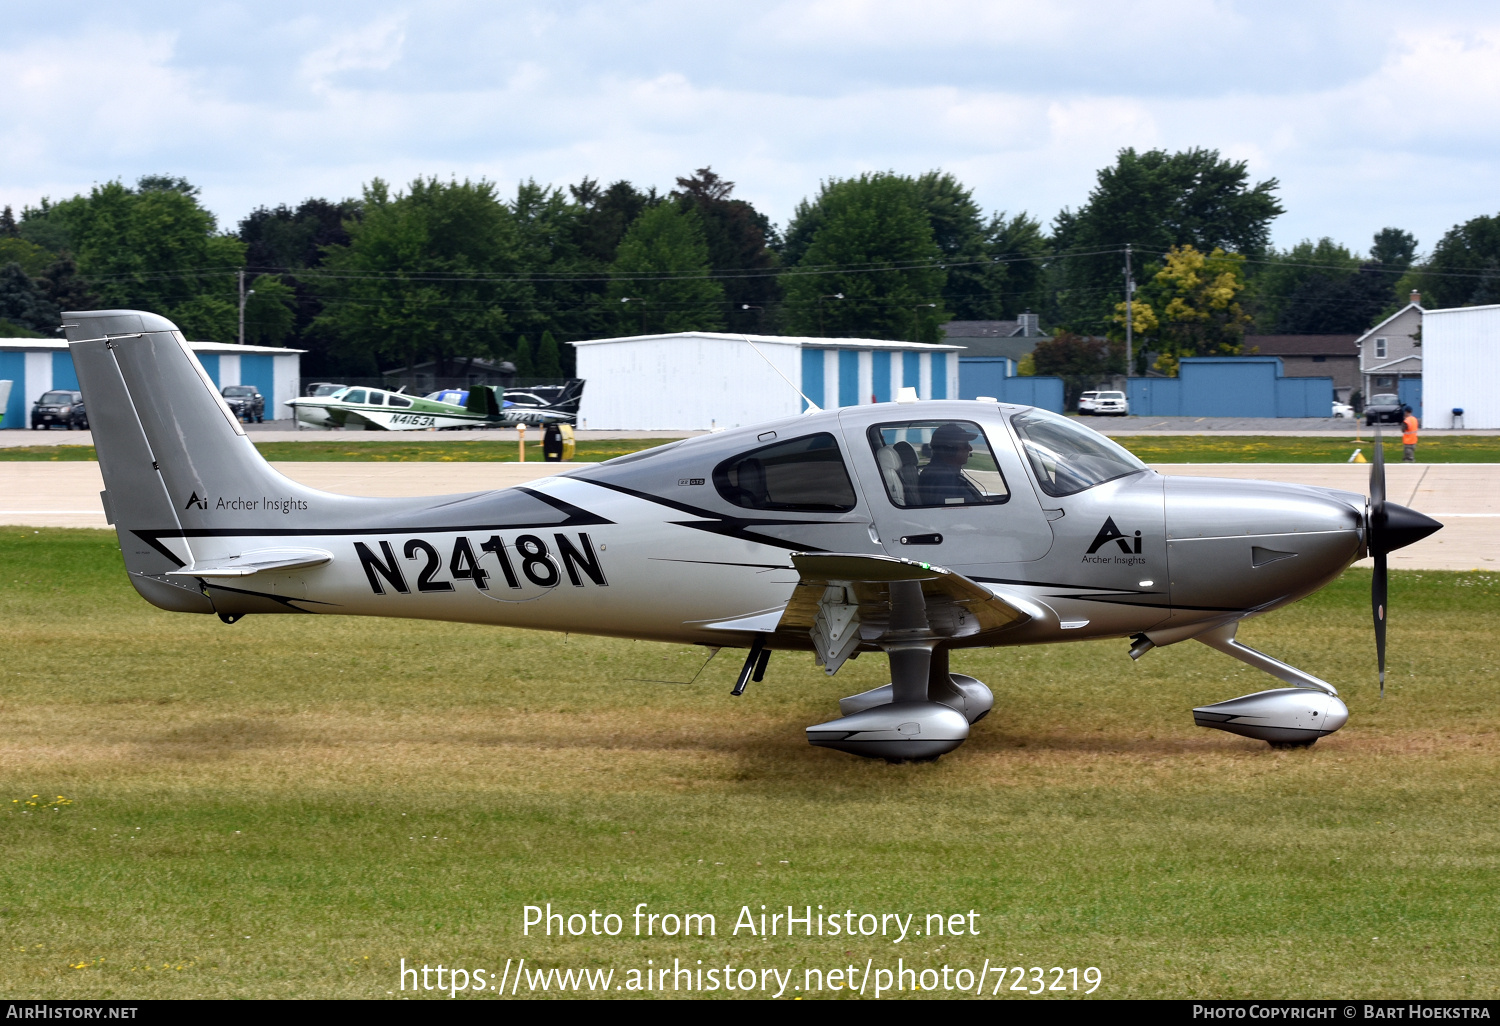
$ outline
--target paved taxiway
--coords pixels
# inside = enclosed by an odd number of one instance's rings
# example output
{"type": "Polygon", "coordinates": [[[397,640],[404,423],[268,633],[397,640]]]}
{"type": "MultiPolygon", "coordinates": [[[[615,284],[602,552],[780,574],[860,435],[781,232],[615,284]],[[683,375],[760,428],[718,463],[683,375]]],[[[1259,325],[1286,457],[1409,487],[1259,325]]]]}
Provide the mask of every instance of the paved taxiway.
{"type": "MultiPolygon", "coordinates": [[[[1500,569],[1500,464],[1399,464],[1388,465],[1388,498],[1421,511],[1445,524],[1442,532],[1390,555],[1392,568],[1457,570],[1500,569]]],[[[509,487],[567,469],[569,464],[476,462],[279,462],[272,465],[289,478],[312,487],[337,493],[379,496],[435,495],[509,487]]],[[[97,462],[0,462],[0,525],[106,527],[99,493],[103,487],[97,462]]],[[[1281,481],[1365,492],[1369,476],[1369,466],[1342,464],[1163,464],[1155,466],[1161,473],[1281,481]]]]}

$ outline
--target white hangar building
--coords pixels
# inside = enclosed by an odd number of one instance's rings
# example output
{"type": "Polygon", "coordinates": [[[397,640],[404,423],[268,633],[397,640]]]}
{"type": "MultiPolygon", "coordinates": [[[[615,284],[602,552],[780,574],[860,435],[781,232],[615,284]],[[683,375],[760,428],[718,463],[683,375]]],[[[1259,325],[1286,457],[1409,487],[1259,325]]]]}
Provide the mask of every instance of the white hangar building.
{"type": "Polygon", "coordinates": [[[1462,409],[1461,422],[1464,428],[1500,429],[1500,395],[1494,385],[1496,368],[1500,363],[1500,305],[1425,310],[1421,340],[1423,375],[1423,426],[1450,429],[1460,420],[1453,410],[1462,409]]]}
{"type": "Polygon", "coordinates": [[[807,407],[798,390],[824,409],[895,400],[900,387],[915,387],[921,399],[958,398],[960,346],[871,340],[684,332],[574,342],[578,376],[586,381],[579,415],[580,425],[592,430],[709,430],[742,426],[798,414],[807,407]]]}
{"type": "MultiPolygon", "coordinates": [[[[189,346],[217,386],[252,384],[265,396],[265,419],[289,419],[293,412],[283,403],[300,395],[300,357],[304,350],[210,342],[189,342],[189,346]]],[[[28,428],[31,407],[42,394],[53,389],[77,390],[78,383],[67,341],[59,339],[0,338],[0,379],[13,381],[0,429],[28,428]]]]}

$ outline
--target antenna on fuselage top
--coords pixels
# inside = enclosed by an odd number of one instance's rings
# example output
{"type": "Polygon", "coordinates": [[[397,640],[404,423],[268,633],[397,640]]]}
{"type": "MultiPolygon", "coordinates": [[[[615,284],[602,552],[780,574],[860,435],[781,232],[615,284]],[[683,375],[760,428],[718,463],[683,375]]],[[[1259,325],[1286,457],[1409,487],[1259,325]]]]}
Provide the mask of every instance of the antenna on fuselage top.
{"type": "Polygon", "coordinates": [[[808,404],[808,409],[804,413],[822,412],[821,407],[812,400],[794,383],[762,352],[750,340],[747,335],[742,334],[742,339],[759,355],[763,358],[780,377],[808,404]]]}

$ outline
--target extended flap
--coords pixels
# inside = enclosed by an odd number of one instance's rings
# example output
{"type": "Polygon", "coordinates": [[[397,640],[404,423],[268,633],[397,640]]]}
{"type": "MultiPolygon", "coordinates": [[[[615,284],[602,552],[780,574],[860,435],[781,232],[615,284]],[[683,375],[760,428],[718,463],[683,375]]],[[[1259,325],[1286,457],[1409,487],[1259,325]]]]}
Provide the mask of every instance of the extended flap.
{"type": "Polygon", "coordinates": [[[859,605],[859,622],[870,641],[884,633],[890,617],[890,583],[902,581],[920,581],[932,632],[942,637],[961,637],[1018,626],[1032,619],[1032,614],[998,596],[985,587],[946,568],[922,562],[881,555],[827,553],[793,553],[791,559],[801,578],[776,629],[806,632],[812,629],[827,588],[840,586],[859,605]]]}

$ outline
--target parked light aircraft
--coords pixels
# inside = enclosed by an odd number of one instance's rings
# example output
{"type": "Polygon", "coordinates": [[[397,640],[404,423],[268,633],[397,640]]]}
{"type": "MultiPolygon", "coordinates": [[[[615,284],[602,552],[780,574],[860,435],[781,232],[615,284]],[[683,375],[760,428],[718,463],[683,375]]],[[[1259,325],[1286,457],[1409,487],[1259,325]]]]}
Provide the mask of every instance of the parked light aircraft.
{"type": "Polygon", "coordinates": [[[545,397],[533,394],[540,390],[517,390],[516,399],[489,386],[477,385],[467,390],[438,391],[422,398],[382,389],[356,386],[343,388],[328,395],[301,397],[286,402],[300,422],[316,427],[379,430],[423,430],[431,428],[485,428],[574,423],[584,382],[576,379],[561,387],[553,386],[545,397]]]}
{"type": "Polygon", "coordinates": [[[1377,559],[1372,598],[1383,687],[1387,554],[1441,527],[1421,514],[1386,500],[1378,445],[1370,496],[1308,486],[1158,475],[1112,441],[1060,415],[992,400],[889,403],[824,411],[686,440],[576,469],[520,488],[427,498],[364,498],[322,493],[282,477],[260,457],[176,329],[163,317],[131,310],[65,314],[74,362],[94,423],[107,507],[134,588],[161,609],[217,615],[228,624],[248,614],[309,613],[410,617],[556,630],[750,650],[733,693],[763,678],[771,652],[810,651],[830,675],[860,652],[887,654],[891,683],[841,701],[841,717],[806,728],[811,744],[897,761],[934,758],[959,746],[994,703],[987,686],[948,667],[952,649],[1129,637],[1131,656],[1193,638],[1292,685],[1193,710],[1198,724],[1283,745],[1307,745],[1342,726],[1349,715],[1332,685],[1236,641],[1237,624],[1315,592],[1368,552],[1377,559]]]}

